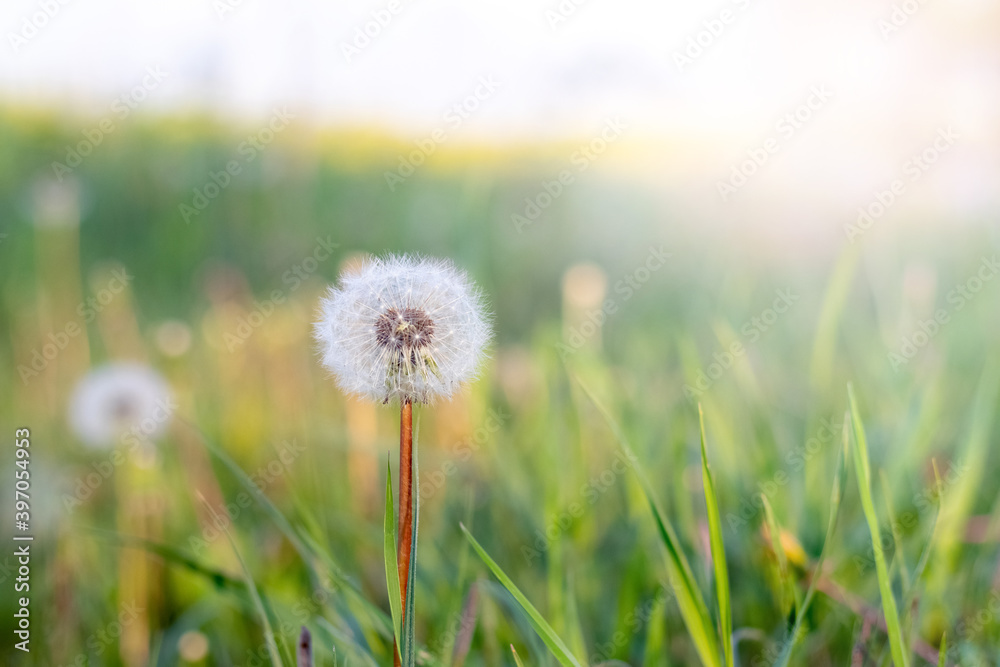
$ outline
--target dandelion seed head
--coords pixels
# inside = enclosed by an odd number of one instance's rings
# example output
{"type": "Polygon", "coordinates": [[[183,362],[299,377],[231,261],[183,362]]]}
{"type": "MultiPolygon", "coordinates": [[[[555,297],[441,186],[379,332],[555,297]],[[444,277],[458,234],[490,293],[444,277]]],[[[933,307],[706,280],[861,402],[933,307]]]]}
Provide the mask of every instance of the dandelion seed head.
{"type": "Polygon", "coordinates": [[[468,278],[449,261],[403,255],[372,259],[358,271],[346,272],[321,302],[321,316],[315,327],[315,336],[320,345],[323,362],[346,392],[383,402],[394,400],[428,403],[438,398],[448,398],[464,383],[475,377],[491,337],[490,325],[481,294],[468,278]]]}
{"type": "Polygon", "coordinates": [[[69,406],[69,424],[83,443],[92,448],[109,448],[129,434],[141,442],[149,442],[158,438],[165,430],[171,414],[171,392],[165,380],[153,369],[137,363],[114,363],[94,369],[82,378],[74,389],[69,406]]]}

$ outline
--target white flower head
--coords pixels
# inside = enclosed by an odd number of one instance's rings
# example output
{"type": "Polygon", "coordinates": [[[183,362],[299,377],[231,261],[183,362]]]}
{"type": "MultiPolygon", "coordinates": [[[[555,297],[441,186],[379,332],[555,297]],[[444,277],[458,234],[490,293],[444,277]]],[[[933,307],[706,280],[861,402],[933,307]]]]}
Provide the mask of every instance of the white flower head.
{"type": "Polygon", "coordinates": [[[174,407],[169,387],[165,380],[153,369],[137,363],[114,363],[94,369],[82,378],[74,390],[69,407],[69,421],[71,427],[85,444],[94,448],[109,447],[120,441],[143,442],[153,441],[165,431],[174,407]]]}
{"type": "Polygon", "coordinates": [[[465,274],[447,260],[393,255],[369,260],[359,271],[342,275],[338,286],[332,287],[321,303],[321,319],[315,326],[315,335],[321,347],[323,364],[334,374],[340,387],[347,392],[384,402],[395,400],[427,403],[437,398],[448,398],[464,383],[475,377],[491,337],[490,325],[481,294],[465,274]]]}

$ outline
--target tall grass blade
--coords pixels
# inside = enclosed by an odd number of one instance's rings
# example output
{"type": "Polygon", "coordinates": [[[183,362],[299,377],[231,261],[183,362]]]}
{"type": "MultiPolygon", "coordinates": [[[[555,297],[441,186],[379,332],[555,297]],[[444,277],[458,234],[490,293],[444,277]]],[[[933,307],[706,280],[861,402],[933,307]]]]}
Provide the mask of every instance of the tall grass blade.
{"type": "Polygon", "coordinates": [[[572,654],[565,643],[556,633],[537,610],[472,535],[464,525],[460,524],[461,529],[476,552],[501,583],[514,598],[525,612],[532,627],[557,659],[565,667],[582,667],[580,662],[572,654]]]}
{"type": "Polygon", "coordinates": [[[397,562],[396,525],[391,483],[391,466],[387,463],[385,510],[383,526],[383,549],[387,589],[390,607],[396,650],[401,646],[401,613],[402,609],[397,562]]]}
{"type": "Polygon", "coordinates": [[[277,667],[283,667],[283,662],[276,643],[275,635],[261,597],[247,565],[238,548],[227,525],[219,519],[214,510],[206,504],[212,514],[216,525],[220,525],[238,561],[250,596],[264,629],[265,641],[273,665],[277,667]]]}
{"type": "Polygon", "coordinates": [[[700,403],[698,407],[700,434],[702,469],[702,474],[709,531],[711,553],[715,577],[721,640],[723,645],[723,653],[726,667],[733,667],[732,614],[728,572],[717,498],[712,474],[708,463],[703,412],[700,403]]]}
{"type": "MultiPolygon", "coordinates": [[[[466,584],[470,549],[467,541],[461,548],[459,557],[457,578],[455,582],[456,596],[448,618],[461,618],[460,632],[447,632],[441,646],[439,655],[442,667],[451,667],[455,659],[455,651],[456,643],[466,623],[466,584]]],[[[470,489],[466,503],[465,522],[471,526],[473,515],[473,497],[470,489]]],[[[470,587],[468,595],[473,596],[472,600],[475,604],[475,585],[470,587]]]]}
{"type": "Polygon", "coordinates": [[[810,377],[814,387],[827,387],[831,381],[838,325],[845,308],[859,255],[857,248],[849,246],[838,260],[835,267],[823,299],[816,331],[810,368],[810,377]]]}
{"type": "Polygon", "coordinates": [[[781,610],[783,616],[787,616],[794,602],[794,583],[790,576],[786,554],[781,542],[781,529],[774,514],[773,509],[766,495],[762,493],[761,497],[765,520],[767,526],[772,548],[775,554],[778,566],[778,577],[781,590],[781,610]]]}
{"type": "Polygon", "coordinates": [[[838,458],[831,497],[827,528],[822,549],[815,566],[807,592],[797,613],[795,622],[789,635],[783,643],[782,649],[773,667],[787,667],[794,648],[802,632],[803,619],[814,597],[818,583],[822,576],[825,559],[831,544],[838,520],[840,509],[846,486],[847,453],[849,446],[848,415],[845,413],[842,431],[842,444],[838,458]]]}
{"type": "Polygon", "coordinates": [[[863,509],[869,528],[875,560],[877,577],[893,661],[897,667],[907,667],[910,659],[903,639],[898,611],[893,592],[890,578],[881,546],[880,531],[877,514],[872,499],[868,451],[866,438],[852,385],[848,384],[848,395],[855,446],[853,450],[857,481],[863,509]]]}
{"type": "Polygon", "coordinates": [[[899,523],[896,516],[891,489],[888,478],[884,470],[880,468],[879,475],[894,545],[894,556],[893,561],[899,564],[902,591],[910,589],[910,574],[907,567],[904,553],[902,547],[902,537],[899,523]]]}
{"type": "MultiPolygon", "coordinates": [[[[719,642],[715,628],[695,578],[672,525],[658,506],[652,486],[639,467],[634,465],[633,469],[645,495],[655,521],[658,532],[666,548],[668,573],[682,617],[702,662],[707,667],[720,667],[719,642]]],[[[602,415],[626,456],[631,460],[637,460],[621,429],[610,413],[589,389],[577,379],[581,388],[602,415]]]]}

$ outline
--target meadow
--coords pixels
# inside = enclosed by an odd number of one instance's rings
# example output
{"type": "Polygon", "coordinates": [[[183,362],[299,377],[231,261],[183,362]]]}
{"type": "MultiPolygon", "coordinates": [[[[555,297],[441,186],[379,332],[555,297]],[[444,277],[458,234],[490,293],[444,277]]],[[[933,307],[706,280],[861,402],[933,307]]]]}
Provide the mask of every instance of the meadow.
{"type": "MultiPolygon", "coordinates": [[[[573,148],[444,151],[389,190],[386,179],[408,146],[372,132],[277,131],[272,141],[244,150],[252,135],[205,118],[139,119],[107,137],[58,181],[53,168],[80,139],[79,126],[45,114],[6,110],[0,118],[0,197],[5,213],[0,246],[0,365],[7,379],[0,411],[7,443],[17,427],[32,430],[32,653],[13,648],[16,560],[6,546],[0,561],[3,665],[241,665],[292,664],[301,626],[313,634],[316,665],[388,665],[394,638],[383,556],[387,469],[396,466],[398,416],[393,409],[345,397],[319,364],[311,330],[319,297],[345,267],[366,253],[407,252],[450,257],[480,284],[494,314],[495,340],[481,378],[451,402],[417,408],[420,519],[413,619],[417,665],[503,665],[529,665],[1000,665],[1000,463],[997,448],[1000,229],[994,220],[942,220],[908,209],[894,211],[854,238],[837,225],[814,244],[739,221],[716,222],[611,169],[585,171],[527,225],[517,223],[573,148]],[[109,451],[86,448],[66,423],[67,397],[87,368],[125,358],[158,368],[174,391],[167,432],[152,450],[124,441],[109,451]]],[[[4,526],[10,534],[13,446],[3,453],[4,526]]]]}

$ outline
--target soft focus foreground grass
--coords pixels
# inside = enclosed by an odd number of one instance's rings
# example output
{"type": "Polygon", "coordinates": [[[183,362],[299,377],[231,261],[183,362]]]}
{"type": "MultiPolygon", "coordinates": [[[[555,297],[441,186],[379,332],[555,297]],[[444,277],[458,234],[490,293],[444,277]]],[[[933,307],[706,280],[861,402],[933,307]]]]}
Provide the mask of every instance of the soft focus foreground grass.
{"type": "MultiPolygon", "coordinates": [[[[306,147],[306,138],[290,134],[276,142],[190,226],[177,210],[239,142],[239,136],[193,122],[129,127],[81,165],[83,221],[79,229],[33,227],[29,191],[74,134],[55,124],[8,116],[0,126],[0,197],[8,214],[3,230],[0,364],[9,379],[2,406],[4,427],[31,426],[35,541],[32,596],[37,645],[27,660],[4,645],[4,664],[179,664],[200,631],[210,648],[195,664],[267,664],[266,616],[287,665],[301,624],[310,626],[323,664],[390,664],[393,633],[385,582],[383,525],[386,460],[395,463],[396,411],[344,398],[317,365],[309,330],[316,298],[349,257],[358,252],[417,251],[453,257],[482,284],[497,312],[498,343],[480,381],[452,403],[420,409],[421,518],[414,629],[427,664],[514,665],[511,644],[524,664],[556,664],[518,604],[470,549],[461,521],[580,663],[698,664],[699,654],[680,612],[660,531],[637,473],[669,521],[718,641],[724,641],[717,600],[731,607],[736,665],[776,664],[796,620],[801,630],[788,664],[890,664],[876,556],[852,463],[821,573],[814,566],[824,548],[851,380],[865,430],[876,531],[910,664],[926,664],[947,632],[948,664],[995,664],[1000,658],[996,428],[1000,280],[987,280],[971,299],[948,300],[1000,247],[996,224],[888,218],[855,243],[788,250],[736,225],[702,225],[621,179],[593,177],[559,199],[540,221],[519,235],[509,220],[547,174],[545,161],[525,170],[472,160],[453,171],[428,167],[390,194],[381,173],[397,156],[392,145],[306,147]],[[129,457],[78,504],[66,500],[111,454],[84,450],[64,425],[66,395],[87,366],[116,358],[142,358],[163,371],[177,392],[178,415],[153,462],[129,457]],[[579,337],[587,320],[561,291],[562,272],[580,259],[603,266],[615,310],[595,334],[579,337]],[[22,383],[18,370],[53,333],[79,318],[85,329],[39,374],[22,383]],[[135,279],[90,322],[75,309],[123,266],[135,279]],[[906,364],[893,368],[888,356],[942,308],[950,317],[906,364]],[[635,290],[622,283],[661,245],[672,257],[635,290]],[[287,279],[328,235],[339,247],[306,276],[287,279]],[[167,319],[186,325],[192,344],[177,356],[170,352],[167,319]],[[704,495],[707,478],[714,487],[722,540],[712,539],[704,495]],[[593,391],[631,445],[631,457],[580,386],[593,391]],[[767,313],[783,290],[795,298],[773,321],[767,313]],[[706,469],[703,465],[697,402],[704,408],[706,469]],[[720,595],[714,575],[728,574],[728,595],[720,595]],[[816,592],[801,619],[796,618],[812,583],[816,592]],[[722,545],[727,568],[712,564],[722,545]],[[935,462],[944,499],[938,510],[935,462]]],[[[11,596],[3,595],[1,630],[10,637],[11,596]]],[[[12,456],[4,455],[3,489],[12,477],[12,456]]]]}

